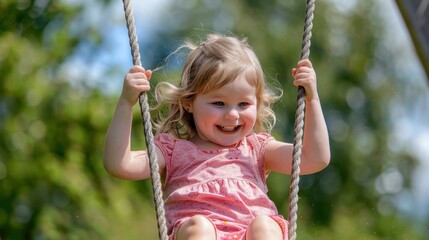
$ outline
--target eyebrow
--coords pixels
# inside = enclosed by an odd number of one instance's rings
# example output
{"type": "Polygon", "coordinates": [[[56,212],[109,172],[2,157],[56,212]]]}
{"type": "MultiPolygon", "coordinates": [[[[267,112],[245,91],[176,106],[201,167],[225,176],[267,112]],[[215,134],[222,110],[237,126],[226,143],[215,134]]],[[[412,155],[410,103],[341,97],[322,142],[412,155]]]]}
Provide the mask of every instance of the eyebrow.
{"type": "Polygon", "coordinates": [[[227,97],[227,95],[220,93],[216,93],[212,94],[214,93],[210,93],[206,95],[210,98],[222,98],[227,97]]]}
{"type": "MultiPolygon", "coordinates": [[[[213,95],[209,95],[206,97],[210,100],[217,101],[221,100],[222,101],[226,99],[230,99],[231,97],[231,96],[219,94],[215,94],[213,95]]],[[[253,102],[251,101],[256,100],[256,97],[250,96],[244,96],[246,97],[241,97],[235,100],[237,100],[241,102],[253,102]]]]}

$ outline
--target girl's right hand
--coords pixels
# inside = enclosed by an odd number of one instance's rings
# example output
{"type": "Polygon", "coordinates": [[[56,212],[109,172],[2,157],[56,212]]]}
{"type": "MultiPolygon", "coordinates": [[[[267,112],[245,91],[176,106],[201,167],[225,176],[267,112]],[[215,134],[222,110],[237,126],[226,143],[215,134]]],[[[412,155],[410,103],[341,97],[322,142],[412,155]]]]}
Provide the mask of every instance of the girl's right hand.
{"type": "Polygon", "coordinates": [[[146,70],[140,66],[133,66],[128,72],[125,76],[123,86],[121,97],[124,100],[131,106],[134,106],[136,103],[141,92],[145,92],[150,90],[150,86],[149,81],[152,75],[152,70],[146,70]]]}

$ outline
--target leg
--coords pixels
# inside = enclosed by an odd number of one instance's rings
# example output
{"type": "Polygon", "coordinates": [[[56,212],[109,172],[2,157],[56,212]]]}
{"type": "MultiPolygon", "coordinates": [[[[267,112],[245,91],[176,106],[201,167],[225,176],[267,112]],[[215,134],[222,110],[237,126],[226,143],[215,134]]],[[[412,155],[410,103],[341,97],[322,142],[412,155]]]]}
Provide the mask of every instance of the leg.
{"type": "Polygon", "coordinates": [[[215,233],[215,229],[213,225],[206,217],[200,215],[196,215],[190,218],[181,225],[177,233],[177,240],[215,240],[216,235],[215,233]]]}
{"type": "Polygon", "coordinates": [[[262,240],[266,239],[275,240],[283,240],[283,234],[281,228],[277,222],[270,217],[268,216],[257,216],[252,222],[249,226],[246,232],[246,240],[262,240]]]}

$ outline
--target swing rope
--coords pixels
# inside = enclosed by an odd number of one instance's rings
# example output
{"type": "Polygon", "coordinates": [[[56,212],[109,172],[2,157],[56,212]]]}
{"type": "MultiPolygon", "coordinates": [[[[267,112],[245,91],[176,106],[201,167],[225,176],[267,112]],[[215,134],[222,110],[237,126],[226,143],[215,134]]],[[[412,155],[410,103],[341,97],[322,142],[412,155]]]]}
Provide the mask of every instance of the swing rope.
{"type": "MultiPolygon", "coordinates": [[[[289,217],[288,215],[289,226],[288,230],[289,236],[289,240],[296,240],[297,218],[298,205],[299,195],[298,197],[299,188],[301,155],[304,123],[305,107],[305,90],[302,86],[298,87],[297,103],[296,108],[294,134],[295,134],[293,146],[293,152],[292,169],[290,182],[289,199],[289,217]]],[[[306,13],[301,54],[301,60],[309,58],[310,52],[311,40],[314,14],[315,6],[315,0],[307,0],[306,7],[306,13]]]]}
{"type": "MultiPolygon", "coordinates": [[[[151,178],[152,182],[153,197],[154,199],[157,217],[158,230],[159,238],[162,240],[168,240],[164,206],[162,189],[161,178],[159,172],[159,167],[155,151],[154,137],[152,132],[152,128],[148,102],[146,93],[141,93],[139,96],[139,102],[142,121],[149,160],[151,178]]],[[[124,9],[130,44],[133,63],[135,65],[141,66],[141,62],[138,42],[132,9],[131,7],[130,0],[123,0],[124,9]]]]}
{"type": "MultiPolygon", "coordinates": [[[[139,95],[139,102],[142,121],[149,160],[153,194],[155,204],[157,219],[158,231],[160,240],[168,240],[162,189],[161,178],[159,172],[159,168],[155,152],[154,137],[152,132],[152,128],[146,92],[139,95]]],[[[304,122],[305,108],[305,91],[303,87],[298,87],[297,103],[295,119],[293,153],[292,168],[290,184],[289,199],[289,240],[296,240],[297,218],[300,166],[304,122]]],[[[123,0],[124,9],[133,63],[135,65],[141,66],[141,61],[138,42],[130,0],[123,0]]],[[[309,59],[310,51],[311,41],[315,4],[315,0],[307,0],[306,7],[306,13],[301,54],[301,59],[309,59]]]]}

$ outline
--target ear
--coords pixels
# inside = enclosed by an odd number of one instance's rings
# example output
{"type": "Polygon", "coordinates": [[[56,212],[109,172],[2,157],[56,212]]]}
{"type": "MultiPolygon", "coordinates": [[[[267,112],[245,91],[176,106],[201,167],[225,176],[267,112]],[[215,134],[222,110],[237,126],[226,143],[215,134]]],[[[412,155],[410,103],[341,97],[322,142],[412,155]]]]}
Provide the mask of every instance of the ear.
{"type": "Polygon", "coordinates": [[[190,113],[192,113],[193,109],[192,108],[192,104],[189,102],[185,102],[187,103],[183,103],[182,105],[185,110],[190,113]]]}

